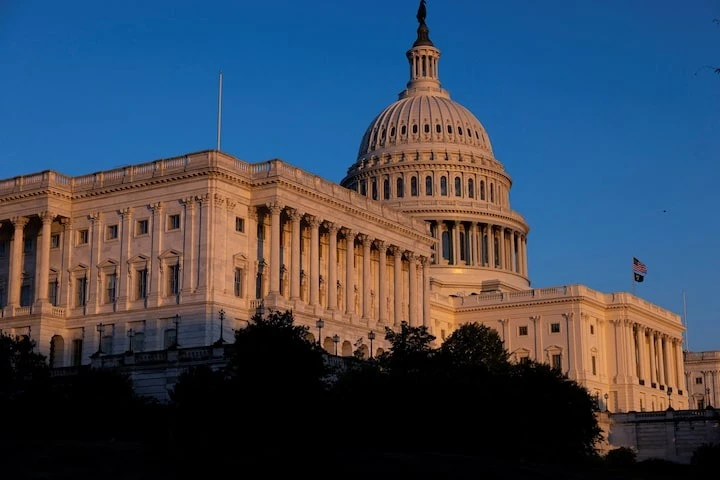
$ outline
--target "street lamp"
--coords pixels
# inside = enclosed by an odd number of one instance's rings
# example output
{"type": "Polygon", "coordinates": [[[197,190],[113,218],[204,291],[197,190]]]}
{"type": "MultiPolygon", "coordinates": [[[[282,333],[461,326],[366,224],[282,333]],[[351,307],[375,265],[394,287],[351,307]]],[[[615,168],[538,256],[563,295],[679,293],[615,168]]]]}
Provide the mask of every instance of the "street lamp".
{"type": "Polygon", "coordinates": [[[335,356],[339,355],[338,354],[338,344],[340,340],[340,338],[338,334],[335,334],[332,338],[333,343],[334,341],[335,356]]]}
{"type": "Polygon", "coordinates": [[[216,343],[216,344],[220,345],[224,343],[225,343],[223,335],[223,328],[225,312],[222,308],[219,312],[220,326],[220,333],[219,338],[216,343]]]}
{"type": "Polygon", "coordinates": [[[129,328],[127,332],[128,339],[128,352],[133,354],[133,350],[134,346],[133,344],[134,338],[135,333],[133,328],[129,328]]]}
{"type": "Polygon", "coordinates": [[[376,337],[375,332],[371,330],[368,334],[368,338],[370,342],[370,359],[374,358],[373,357],[373,342],[376,337]]]}
{"type": "Polygon", "coordinates": [[[318,329],[318,345],[321,345],[321,335],[322,329],[324,326],[324,322],[322,319],[318,319],[316,322],[316,326],[318,329]]]}
{"type": "Polygon", "coordinates": [[[179,318],[180,318],[179,314],[174,315],[175,335],[175,339],[174,346],[175,348],[179,348],[179,318]]]}
{"type": "Polygon", "coordinates": [[[102,322],[97,325],[96,329],[99,334],[98,350],[97,351],[98,355],[103,353],[102,348],[102,343],[103,335],[105,327],[102,322]]]}
{"type": "Polygon", "coordinates": [[[605,404],[605,411],[607,412],[609,411],[608,406],[608,402],[609,394],[607,393],[604,394],[605,404]]]}
{"type": "Polygon", "coordinates": [[[669,386],[667,390],[668,402],[668,410],[671,410],[672,408],[671,399],[672,391],[669,386]]]}
{"type": "Polygon", "coordinates": [[[706,387],[705,391],[706,393],[706,404],[707,406],[711,406],[709,392],[710,394],[710,390],[709,387],[706,387]]]}

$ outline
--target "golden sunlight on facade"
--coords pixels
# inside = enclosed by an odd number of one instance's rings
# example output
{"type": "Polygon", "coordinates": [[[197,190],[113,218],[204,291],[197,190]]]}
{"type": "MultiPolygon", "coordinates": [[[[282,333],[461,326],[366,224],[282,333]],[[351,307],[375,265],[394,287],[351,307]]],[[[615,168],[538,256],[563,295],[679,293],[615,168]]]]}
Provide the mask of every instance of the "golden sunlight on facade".
{"type": "Polygon", "coordinates": [[[55,367],[87,364],[94,354],[105,356],[207,346],[221,338],[228,339],[259,309],[292,310],[297,323],[307,325],[329,353],[347,357],[359,343],[376,355],[385,348],[384,327],[397,328],[402,321],[427,326],[440,342],[462,323],[478,321],[497,329],[514,361],[535,360],[553,365],[588,388],[602,409],[618,412],[688,408],[680,316],[628,293],[601,293],[580,284],[531,288],[528,257],[529,225],[510,205],[511,177],[494,154],[482,123],[440,86],[440,50],[432,43],[424,18],[419,23],[416,40],[406,54],[411,77],[397,100],[372,119],[346,177],[338,185],[280,160],[251,164],[215,149],[71,178],[51,170],[0,181],[0,329],[19,335],[29,335],[55,367]]]}

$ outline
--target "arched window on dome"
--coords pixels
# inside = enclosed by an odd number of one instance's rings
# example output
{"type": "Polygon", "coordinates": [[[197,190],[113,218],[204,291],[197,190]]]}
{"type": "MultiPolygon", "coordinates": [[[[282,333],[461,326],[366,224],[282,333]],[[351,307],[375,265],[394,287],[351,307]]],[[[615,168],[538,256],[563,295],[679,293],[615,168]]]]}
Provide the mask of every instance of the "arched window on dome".
{"type": "Polygon", "coordinates": [[[401,128],[401,135],[404,136],[407,134],[407,127],[406,125],[402,125],[401,128]]]}
{"type": "Polygon", "coordinates": [[[404,196],[404,182],[402,178],[398,178],[396,182],[396,190],[397,198],[403,198],[404,196]]]}
{"type": "Polygon", "coordinates": [[[371,188],[371,192],[372,198],[373,200],[377,200],[378,196],[377,184],[377,180],[374,178],[372,179],[371,188]]]}
{"type": "Polygon", "coordinates": [[[453,130],[452,125],[448,125],[447,128],[447,130],[448,134],[452,134],[453,132],[453,130]]]}
{"type": "Polygon", "coordinates": [[[480,200],[484,200],[483,201],[486,199],[485,192],[485,183],[482,179],[480,182],[480,200]]]}
{"type": "Polygon", "coordinates": [[[418,132],[418,128],[417,124],[414,124],[412,127],[412,132],[413,134],[417,134],[418,132]]]}
{"type": "Polygon", "coordinates": [[[447,177],[443,176],[442,176],[440,180],[440,185],[441,195],[443,196],[447,196],[447,177]]]}
{"type": "Polygon", "coordinates": [[[430,133],[430,125],[428,124],[424,124],[424,133],[430,133]]]}
{"type": "Polygon", "coordinates": [[[458,197],[462,196],[462,192],[461,179],[460,177],[455,177],[454,182],[454,186],[455,196],[459,196],[458,197]]]}
{"type": "Polygon", "coordinates": [[[491,183],[490,186],[490,202],[493,203],[494,203],[494,184],[491,183]]]}
{"type": "Polygon", "coordinates": [[[462,127],[459,126],[458,129],[458,135],[462,136],[463,135],[463,131],[462,127]]]}
{"type": "Polygon", "coordinates": [[[418,196],[418,181],[417,177],[413,176],[412,178],[411,176],[411,196],[415,197],[418,196]]]}
{"type": "Polygon", "coordinates": [[[384,179],[383,192],[383,198],[387,201],[390,197],[390,180],[387,178],[384,179]]]}
{"type": "Polygon", "coordinates": [[[436,133],[438,133],[438,134],[442,132],[442,128],[440,124],[436,124],[436,133]]]}
{"type": "Polygon", "coordinates": [[[470,198],[474,198],[474,182],[472,178],[471,178],[469,179],[468,180],[468,197],[470,198]]]}
{"type": "Polygon", "coordinates": [[[446,229],[442,233],[442,258],[449,262],[451,258],[451,247],[450,234],[446,229]]]}
{"type": "Polygon", "coordinates": [[[428,196],[432,196],[433,194],[433,185],[432,176],[426,176],[425,179],[425,195],[428,196]]]}
{"type": "Polygon", "coordinates": [[[390,138],[395,137],[396,130],[394,126],[392,128],[391,126],[390,134],[390,138]]]}

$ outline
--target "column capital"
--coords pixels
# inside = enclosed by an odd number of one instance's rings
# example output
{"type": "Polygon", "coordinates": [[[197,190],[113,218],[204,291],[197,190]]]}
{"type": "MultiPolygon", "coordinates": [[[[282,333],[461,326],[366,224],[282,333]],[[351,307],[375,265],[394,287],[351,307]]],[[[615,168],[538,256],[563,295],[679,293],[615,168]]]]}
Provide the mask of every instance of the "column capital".
{"type": "Polygon", "coordinates": [[[63,217],[60,219],[60,223],[64,228],[66,230],[70,229],[72,226],[72,219],[69,217],[63,217]]]}
{"type": "Polygon", "coordinates": [[[324,224],[328,231],[331,235],[336,235],[339,230],[339,226],[336,223],[328,221],[325,221],[324,224]]]}
{"type": "Polygon", "coordinates": [[[250,206],[248,209],[248,216],[251,220],[258,221],[259,216],[258,212],[258,208],[255,206],[250,206]]]}
{"type": "Polygon", "coordinates": [[[562,313],[563,318],[568,321],[570,321],[572,320],[574,316],[574,312],[565,312],[567,313],[562,313]]]}
{"type": "MultiPolygon", "coordinates": [[[[534,323],[536,323],[541,320],[541,315],[533,315],[535,316],[530,316],[529,319],[534,323]]],[[[563,316],[565,315],[564,313],[563,316]]]]}
{"type": "Polygon", "coordinates": [[[184,205],[185,206],[191,206],[195,204],[198,200],[195,196],[188,196],[190,197],[185,197],[180,200],[180,203],[184,205]]]}
{"type": "Polygon", "coordinates": [[[343,229],[344,236],[349,240],[354,240],[355,234],[355,232],[351,229],[346,227],[346,228],[343,229]]]}
{"type": "Polygon", "coordinates": [[[376,239],[374,242],[376,247],[381,253],[385,253],[387,250],[386,242],[383,240],[376,239]]]}
{"type": "Polygon", "coordinates": [[[365,234],[360,234],[359,236],[361,240],[363,247],[367,248],[371,247],[374,239],[372,239],[369,235],[365,234]]]}
{"type": "Polygon", "coordinates": [[[400,256],[403,252],[403,251],[400,247],[393,245],[392,244],[389,248],[390,252],[395,256],[400,256]]]}
{"type": "Polygon", "coordinates": [[[92,222],[94,223],[98,221],[102,220],[102,213],[98,211],[97,212],[93,212],[88,215],[88,219],[92,222]]]}
{"type": "Polygon", "coordinates": [[[270,210],[271,214],[280,214],[284,207],[284,206],[280,204],[277,202],[268,202],[267,204],[266,202],[266,207],[270,210]]]}
{"type": "Polygon", "coordinates": [[[292,221],[299,221],[303,219],[304,213],[296,209],[291,209],[289,212],[289,216],[292,221]]]}
{"type": "Polygon", "coordinates": [[[43,211],[38,214],[38,215],[41,219],[43,223],[52,223],[56,216],[56,214],[52,212],[48,211],[43,211]]]}
{"type": "Polygon", "coordinates": [[[203,204],[207,204],[207,203],[210,199],[210,194],[206,192],[207,193],[205,193],[195,196],[195,200],[200,203],[203,204]]]}
{"type": "Polygon", "coordinates": [[[228,196],[225,200],[226,206],[228,211],[232,211],[234,209],[237,204],[237,202],[231,198],[229,197],[228,196]]]}
{"type": "Polygon", "coordinates": [[[308,215],[306,218],[307,223],[309,224],[311,228],[319,228],[319,227],[323,222],[321,219],[316,216],[308,215]]]}
{"type": "Polygon", "coordinates": [[[428,267],[430,264],[430,258],[426,256],[420,256],[419,258],[422,266],[424,268],[428,267]]]}
{"type": "Polygon", "coordinates": [[[161,202],[154,202],[156,203],[149,204],[148,207],[153,213],[155,215],[157,215],[161,213],[163,207],[161,202]]]}
{"type": "Polygon", "coordinates": [[[213,193],[213,200],[216,207],[220,207],[224,204],[226,199],[221,195],[217,193],[213,193]]]}
{"type": "Polygon", "coordinates": [[[20,228],[24,228],[24,226],[28,224],[29,219],[27,217],[23,216],[16,216],[11,218],[11,221],[13,225],[16,229],[20,228]]]}
{"type": "Polygon", "coordinates": [[[411,251],[407,251],[406,253],[405,251],[405,256],[409,263],[416,265],[419,259],[419,255],[416,253],[411,251]]]}
{"type": "MultiPolygon", "coordinates": [[[[507,325],[509,323],[509,319],[507,318],[502,318],[497,321],[503,325],[507,325]]],[[[536,317],[530,317],[531,319],[536,317]]]]}
{"type": "Polygon", "coordinates": [[[125,218],[129,218],[133,213],[133,209],[130,207],[126,207],[119,210],[118,209],[118,213],[121,217],[125,218]]]}

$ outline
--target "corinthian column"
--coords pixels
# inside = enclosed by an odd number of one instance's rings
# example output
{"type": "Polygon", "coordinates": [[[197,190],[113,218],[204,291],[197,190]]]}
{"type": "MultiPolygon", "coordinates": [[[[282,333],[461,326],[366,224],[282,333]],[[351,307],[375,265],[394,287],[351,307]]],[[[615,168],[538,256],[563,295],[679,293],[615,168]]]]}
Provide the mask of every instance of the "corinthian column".
{"type": "Polygon", "coordinates": [[[394,326],[399,327],[401,323],[402,319],[403,284],[402,283],[402,252],[400,248],[393,246],[392,248],[392,252],[394,256],[394,290],[393,294],[394,300],[394,326]]]}
{"type": "Polygon", "coordinates": [[[329,244],[328,249],[328,290],[328,309],[333,311],[338,309],[337,300],[337,283],[338,279],[337,250],[337,237],[338,227],[334,224],[329,222],[327,223],[328,235],[328,240],[329,244]]]}
{"type": "Polygon", "coordinates": [[[431,319],[430,296],[430,259],[427,257],[422,257],[421,259],[423,275],[423,288],[421,289],[423,310],[423,320],[422,325],[428,328],[431,334],[433,329],[431,319]]]}
{"type": "Polygon", "coordinates": [[[310,269],[310,305],[314,306],[319,304],[319,266],[319,226],[321,222],[317,217],[313,217],[309,220],[310,228],[310,269]]]}
{"type": "Polygon", "coordinates": [[[362,283],[363,291],[362,318],[365,320],[369,319],[372,315],[371,310],[371,279],[372,281],[371,272],[371,247],[373,239],[366,235],[362,235],[363,255],[363,270],[362,283]]]}
{"type": "Polygon", "coordinates": [[[38,285],[36,291],[35,303],[39,306],[48,302],[48,293],[50,248],[51,226],[53,220],[55,216],[54,214],[46,211],[39,214],[42,221],[42,229],[37,258],[38,285]]]}
{"type": "Polygon", "coordinates": [[[345,304],[345,310],[346,314],[351,315],[354,311],[354,291],[355,287],[354,278],[354,241],[355,237],[354,233],[351,229],[347,229],[345,233],[346,243],[346,267],[345,304]]]}
{"type": "Polygon", "coordinates": [[[18,216],[11,219],[14,229],[9,268],[8,307],[20,307],[20,293],[22,281],[22,272],[24,236],[24,228],[28,221],[27,217],[18,216]]]}
{"type": "Polygon", "coordinates": [[[280,215],[282,208],[279,204],[275,203],[267,205],[271,213],[271,230],[270,277],[270,294],[279,294],[280,286],[280,235],[281,229],[280,220],[280,215]]]}
{"type": "Polygon", "coordinates": [[[379,308],[378,313],[378,322],[381,324],[386,324],[388,319],[387,314],[388,314],[387,307],[387,293],[388,295],[387,286],[387,247],[384,241],[377,240],[376,244],[379,252],[378,271],[378,304],[379,308]]]}
{"type": "Polygon", "coordinates": [[[300,211],[294,210],[290,214],[292,224],[291,239],[291,263],[290,276],[291,280],[290,285],[290,299],[298,299],[300,295],[300,251],[301,229],[301,219],[303,215],[300,211]]]}
{"type": "Polygon", "coordinates": [[[410,326],[419,326],[418,305],[418,293],[417,270],[417,264],[418,258],[416,254],[409,252],[407,256],[408,258],[409,282],[408,288],[409,292],[409,322],[410,326]]]}

